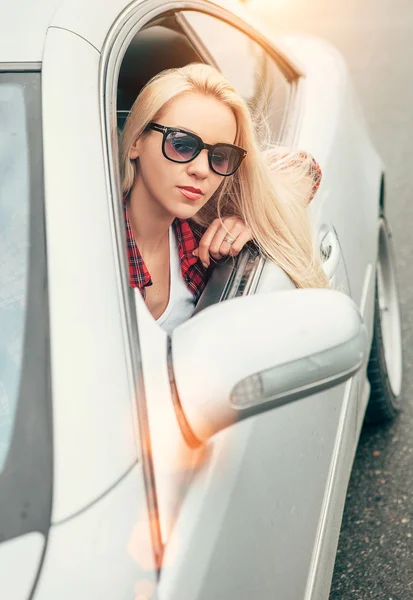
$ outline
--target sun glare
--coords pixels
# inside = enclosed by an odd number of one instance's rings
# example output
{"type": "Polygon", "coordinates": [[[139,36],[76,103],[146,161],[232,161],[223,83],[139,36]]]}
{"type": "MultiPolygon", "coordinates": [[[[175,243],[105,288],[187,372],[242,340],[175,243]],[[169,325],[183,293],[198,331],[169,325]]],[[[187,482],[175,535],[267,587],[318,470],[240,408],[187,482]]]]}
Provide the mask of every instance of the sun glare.
{"type": "Polygon", "coordinates": [[[279,9],[284,9],[290,5],[291,5],[291,0],[247,0],[241,3],[249,9],[253,11],[269,13],[267,12],[275,12],[279,9]]]}
{"type": "Polygon", "coordinates": [[[291,18],[291,16],[300,11],[298,4],[304,0],[240,0],[245,9],[253,15],[257,17],[264,23],[269,26],[277,24],[279,20],[283,21],[283,20],[291,18]]]}

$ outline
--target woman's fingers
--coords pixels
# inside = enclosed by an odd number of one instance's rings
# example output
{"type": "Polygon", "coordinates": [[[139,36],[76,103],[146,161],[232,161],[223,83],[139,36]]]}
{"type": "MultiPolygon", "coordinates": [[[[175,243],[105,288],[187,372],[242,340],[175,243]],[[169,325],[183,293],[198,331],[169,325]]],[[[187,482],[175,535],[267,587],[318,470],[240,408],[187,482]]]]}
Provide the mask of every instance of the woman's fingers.
{"type": "Polygon", "coordinates": [[[231,245],[231,240],[236,240],[238,236],[245,228],[245,224],[241,221],[238,223],[225,224],[225,226],[221,226],[216,232],[209,248],[210,255],[216,260],[218,260],[224,256],[226,256],[230,253],[231,245]],[[229,241],[224,240],[228,235],[229,241]]]}
{"type": "Polygon", "coordinates": [[[202,237],[199,244],[198,250],[198,254],[199,258],[203,264],[207,268],[210,263],[210,258],[209,251],[210,245],[214,237],[216,232],[221,225],[220,221],[216,218],[210,225],[202,237]]]}
{"type": "Polygon", "coordinates": [[[230,217],[222,220],[215,219],[208,228],[201,239],[199,246],[192,254],[199,257],[206,268],[210,265],[210,257],[216,260],[218,260],[225,256],[236,256],[247,242],[252,239],[251,233],[245,224],[241,219],[234,217],[230,217]],[[231,241],[224,240],[227,235],[231,241]]]}
{"type": "Polygon", "coordinates": [[[244,230],[244,231],[240,233],[236,239],[236,241],[230,246],[229,255],[235,257],[233,256],[237,256],[246,243],[252,239],[252,236],[249,230],[244,230]]]}

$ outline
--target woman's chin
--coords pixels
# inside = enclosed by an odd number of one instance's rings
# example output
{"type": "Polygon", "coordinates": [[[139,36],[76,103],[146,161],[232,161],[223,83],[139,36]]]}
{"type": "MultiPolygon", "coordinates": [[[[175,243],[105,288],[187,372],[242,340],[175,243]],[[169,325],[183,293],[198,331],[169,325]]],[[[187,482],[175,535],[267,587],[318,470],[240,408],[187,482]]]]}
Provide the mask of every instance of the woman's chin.
{"type": "Polygon", "coordinates": [[[195,202],[191,204],[181,203],[177,204],[174,206],[172,211],[175,217],[181,219],[187,219],[191,218],[199,211],[202,206],[195,202]]]}

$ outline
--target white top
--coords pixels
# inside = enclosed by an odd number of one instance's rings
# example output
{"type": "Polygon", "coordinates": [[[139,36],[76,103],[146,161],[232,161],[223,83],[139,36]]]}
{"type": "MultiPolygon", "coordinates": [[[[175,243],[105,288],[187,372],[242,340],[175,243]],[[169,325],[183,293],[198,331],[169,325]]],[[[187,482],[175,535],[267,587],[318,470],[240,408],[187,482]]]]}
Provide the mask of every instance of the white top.
{"type": "MultiPolygon", "coordinates": [[[[190,318],[195,308],[195,300],[194,296],[187,286],[183,278],[181,268],[181,264],[176,236],[172,225],[169,229],[170,259],[170,292],[168,304],[164,312],[156,321],[169,335],[174,328],[190,318]]],[[[135,293],[141,294],[139,288],[135,288],[135,293]]]]}

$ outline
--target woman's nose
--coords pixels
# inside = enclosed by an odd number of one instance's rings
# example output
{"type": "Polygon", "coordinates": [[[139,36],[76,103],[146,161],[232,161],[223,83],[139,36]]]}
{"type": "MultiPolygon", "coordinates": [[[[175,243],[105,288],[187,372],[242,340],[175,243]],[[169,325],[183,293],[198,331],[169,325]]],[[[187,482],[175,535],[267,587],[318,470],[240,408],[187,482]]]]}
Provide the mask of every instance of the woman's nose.
{"type": "Polygon", "coordinates": [[[206,148],[198,154],[195,159],[188,163],[188,173],[196,176],[200,178],[206,178],[209,173],[209,169],[208,154],[206,148]]]}

